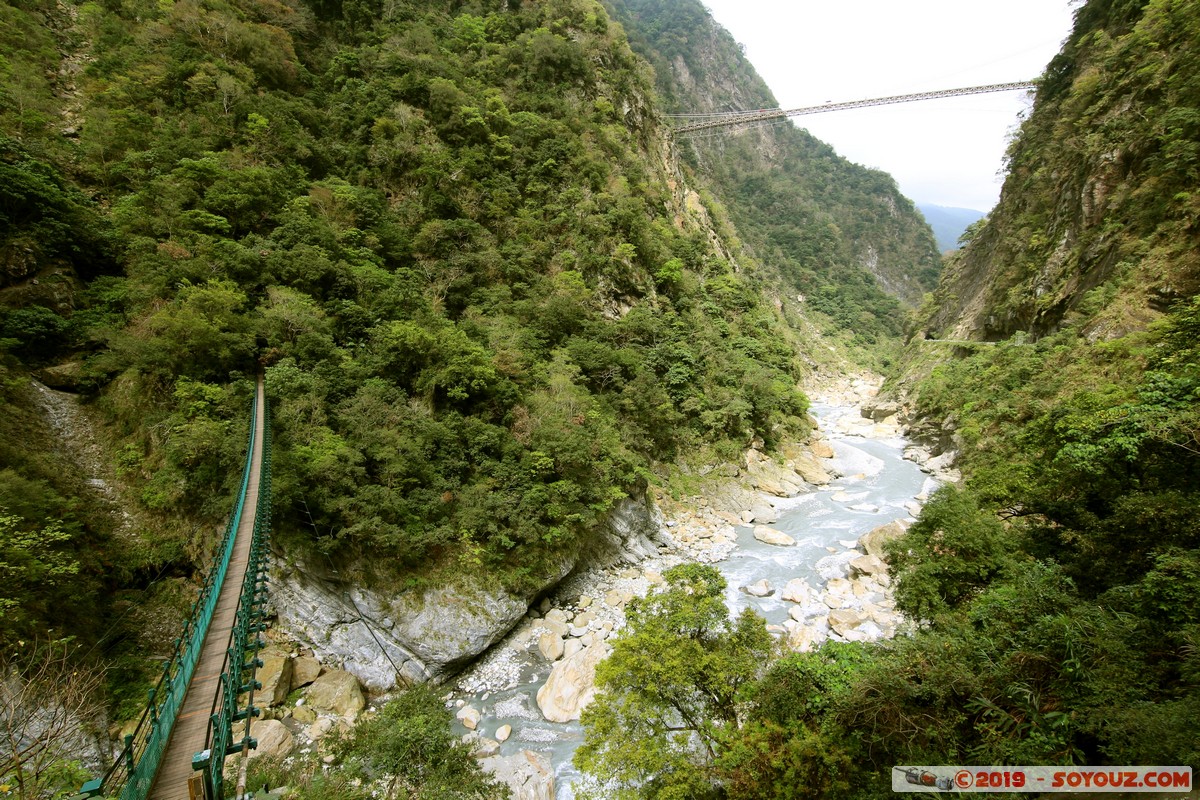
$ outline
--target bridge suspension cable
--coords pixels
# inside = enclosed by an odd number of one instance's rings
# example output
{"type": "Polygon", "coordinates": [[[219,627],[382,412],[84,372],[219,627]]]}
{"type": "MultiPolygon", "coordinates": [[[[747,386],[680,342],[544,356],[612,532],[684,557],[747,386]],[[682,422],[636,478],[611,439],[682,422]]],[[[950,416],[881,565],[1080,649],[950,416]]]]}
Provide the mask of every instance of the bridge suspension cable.
{"type": "Polygon", "coordinates": [[[767,109],[709,114],[689,114],[667,115],[675,123],[674,134],[678,136],[697,132],[741,125],[756,124],[790,117],[875,106],[914,102],[932,99],[1019,90],[1035,88],[1037,84],[1033,81],[1015,82],[930,91],[801,107],[792,109],[767,109]]]}

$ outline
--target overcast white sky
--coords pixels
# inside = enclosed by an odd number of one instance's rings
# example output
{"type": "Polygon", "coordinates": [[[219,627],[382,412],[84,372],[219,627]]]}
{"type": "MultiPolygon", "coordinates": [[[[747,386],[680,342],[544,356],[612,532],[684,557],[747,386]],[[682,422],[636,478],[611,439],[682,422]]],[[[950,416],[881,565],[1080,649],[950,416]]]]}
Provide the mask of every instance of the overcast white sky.
{"type": "MultiPolygon", "coordinates": [[[[1076,1],[1058,0],[703,0],[719,23],[729,30],[784,108],[943,89],[1034,79],[1040,75],[1069,33],[1076,1]]],[[[952,98],[798,117],[795,122],[831,145],[848,160],[892,173],[904,194],[915,201],[989,211],[999,197],[1003,156],[1009,136],[1032,102],[1023,91],[952,98]]]]}

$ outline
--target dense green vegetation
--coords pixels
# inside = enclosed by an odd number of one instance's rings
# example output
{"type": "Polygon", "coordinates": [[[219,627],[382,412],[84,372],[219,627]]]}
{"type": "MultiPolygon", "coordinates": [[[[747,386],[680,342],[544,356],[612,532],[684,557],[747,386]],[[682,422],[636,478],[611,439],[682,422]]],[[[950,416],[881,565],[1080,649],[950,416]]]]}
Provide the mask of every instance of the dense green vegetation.
{"type": "MultiPolygon", "coordinates": [[[[57,9],[50,4],[5,7],[6,65],[15,72],[54,76],[11,89],[2,110],[7,142],[0,150],[9,305],[1,331],[13,371],[83,357],[73,381],[111,421],[117,468],[162,536],[143,535],[124,563],[150,571],[181,557],[202,562],[211,534],[194,531],[222,518],[237,470],[249,376],[265,366],[276,412],[278,504],[292,542],[352,556],[381,556],[396,569],[465,554],[520,586],[546,555],[569,547],[663,462],[735,454],[757,437],[771,445],[807,426],[794,338],[757,290],[684,214],[679,222],[652,142],[659,136],[647,74],[601,8],[590,3],[354,6],[246,2],[167,5],[132,1],[57,9]],[[69,297],[49,297],[34,278],[54,269],[75,276],[69,297]],[[80,120],[63,137],[61,112],[80,120]]],[[[13,523],[23,530],[46,530],[62,516],[46,506],[13,523]]]]}
{"type": "Polygon", "coordinates": [[[450,731],[451,714],[429,687],[417,686],[402,693],[369,718],[360,722],[347,734],[337,738],[328,749],[339,764],[336,770],[327,770],[315,753],[306,759],[290,759],[300,763],[285,763],[273,758],[253,761],[246,784],[249,792],[289,785],[293,791],[287,796],[301,800],[365,800],[381,796],[394,800],[506,800],[510,795],[509,789],[483,773],[469,746],[456,739],[450,731]]]}
{"type": "Polygon", "coordinates": [[[925,388],[926,409],[963,414],[969,480],[936,493],[908,533],[888,546],[898,608],[921,625],[913,634],[874,646],[829,644],[816,652],[783,656],[766,669],[769,646],[762,620],[730,621],[722,599],[723,582],[711,568],[689,567],[668,575],[669,589],[636,608],[597,677],[604,690],[583,717],[588,736],[577,761],[617,796],[711,798],[890,797],[890,770],[896,764],[1199,765],[1200,751],[1194,725],[1200,713],[1200,531],[1194,512],[1200,498],[1200,303],[1194,299],[1137,340],[1088,349],[1069,328],[1037,345],[1007,344],[940,367],[925,388]],[[708,582],[698,582],[686,569],[704,571],[708,582]]]}

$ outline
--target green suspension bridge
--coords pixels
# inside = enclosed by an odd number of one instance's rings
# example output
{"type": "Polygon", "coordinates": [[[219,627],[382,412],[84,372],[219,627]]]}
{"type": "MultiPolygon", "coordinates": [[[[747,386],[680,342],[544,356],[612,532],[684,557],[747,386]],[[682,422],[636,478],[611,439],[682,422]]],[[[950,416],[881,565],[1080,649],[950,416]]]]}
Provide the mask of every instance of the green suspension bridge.
{"type": "Polygon", "coordinates": [[[85,784],[77,798],[100,797],[128,800],[217,800],[224,797],[225,757],[254,749],[256,743],[250,736],[249,720],[260,713],[254,706],[255,669],[263,664],[256,656],[264,644],[259,634],[264,630],[271,509],[271,438],[263,380],[259,377],[252,406],[246,461],[239,495],[222,540],[191,614],[155,687],[134,732],[125,736],[121,753],[104,776],[85,784]],[[241,728],[241,738],[234,741],[234,727],[241,728]]]}

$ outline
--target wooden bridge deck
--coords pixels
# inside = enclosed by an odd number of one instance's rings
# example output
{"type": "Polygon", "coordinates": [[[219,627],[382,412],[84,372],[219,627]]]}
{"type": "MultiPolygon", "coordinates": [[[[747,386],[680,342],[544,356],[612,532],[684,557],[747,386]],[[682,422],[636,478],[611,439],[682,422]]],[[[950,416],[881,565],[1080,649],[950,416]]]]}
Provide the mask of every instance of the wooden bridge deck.
{"type": "Polygon", "coordinates": [[[194,754],[204,749],[212,704],[229,645],[249,556],[258,501],[262,459],[262,445],[265,428],[264,385],[260,377],[256,391],[258,396],[253,456],[245,501],[228,570],[201,653],[149,796],[150,800],[189,800],[188,779],[194,774],[191,763],[194,754]]]}

